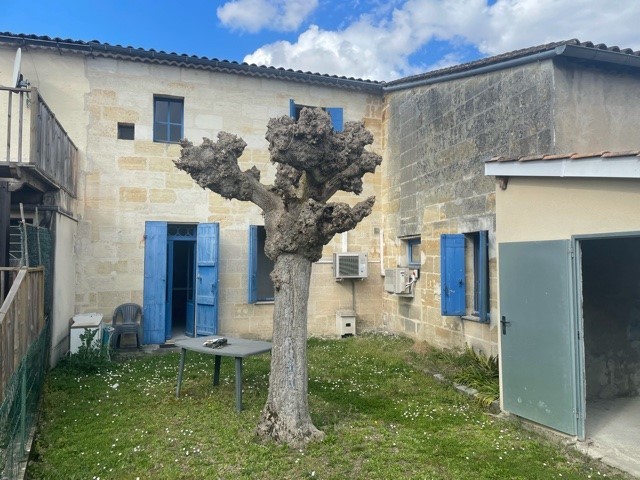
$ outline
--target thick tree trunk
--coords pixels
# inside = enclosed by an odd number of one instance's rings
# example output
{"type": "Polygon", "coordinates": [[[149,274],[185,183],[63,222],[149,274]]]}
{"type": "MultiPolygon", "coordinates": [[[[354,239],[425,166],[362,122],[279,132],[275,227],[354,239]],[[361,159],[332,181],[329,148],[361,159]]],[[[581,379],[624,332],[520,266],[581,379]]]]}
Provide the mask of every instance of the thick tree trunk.
{"type": "Polygon", "coordinates": [[[257,428],[257,434],[294,447],[300,447],[311,441],[323,438],[324,434],[313,425],[310,417],[308,403],[307,344],[307,309],[311,269],[311,261],[299,254],[282,254],[277,258],[272,275],[276,289],[273,325],[273,344],[268,398],[257,428]]]}

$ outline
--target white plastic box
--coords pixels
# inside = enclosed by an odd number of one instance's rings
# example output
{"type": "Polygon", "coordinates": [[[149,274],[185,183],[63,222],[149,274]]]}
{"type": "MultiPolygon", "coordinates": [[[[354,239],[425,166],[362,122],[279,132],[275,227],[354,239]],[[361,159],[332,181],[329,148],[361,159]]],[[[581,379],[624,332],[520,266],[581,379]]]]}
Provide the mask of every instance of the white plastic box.
{"type": "Polygon", "coordinates": [[[356,332],[356,316],[354,311],[350,310],[337,310],[336,313],[336,323],[338,335],[341,337],[351,336],[355,336],[356,332]]]}
{"type": "Polygon", "coordinates": [[[78,353],[78,349],[83,344],[79,336],[85,333],[85,329],[94,330],[99,330],[93,340],[93,347],[100,348],[102,344],[102,339],[103,327],[102,325],[103,315],[99,313],[85,313],[76,315],[72,319],[70,330],[70,354],[78,353]]]}

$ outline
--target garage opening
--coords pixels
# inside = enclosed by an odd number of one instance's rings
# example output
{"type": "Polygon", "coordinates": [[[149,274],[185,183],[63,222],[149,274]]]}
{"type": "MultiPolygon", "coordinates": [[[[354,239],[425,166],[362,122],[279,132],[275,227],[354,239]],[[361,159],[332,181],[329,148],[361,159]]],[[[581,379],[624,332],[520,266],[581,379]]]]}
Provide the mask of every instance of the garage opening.
{"type": "Polygon", "coordinates": [[[629,449],[629,453],[637,451],[637,439],[640,435],[640,236],[581,240],[582,308],[584,327],[584,350],[586,390],[586,435],[588,439],[622,451],[629,449]]]}

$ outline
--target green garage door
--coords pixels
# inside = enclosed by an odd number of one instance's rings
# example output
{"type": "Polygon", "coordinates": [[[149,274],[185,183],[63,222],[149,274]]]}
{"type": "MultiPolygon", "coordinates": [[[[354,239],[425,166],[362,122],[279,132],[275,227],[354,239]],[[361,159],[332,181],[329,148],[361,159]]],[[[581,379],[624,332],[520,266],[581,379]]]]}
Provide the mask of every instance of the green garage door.
{"type": "Polygon", "coordinates": [[[574,317],[572,278],[572,260],[569,240],[555,241],[510,243],[500,243],[499,250],[501,366],[503,388],[503,402],[505,410],[522,417],[572,435],[578,434],[577,404],[576,331],[574,317]]]}

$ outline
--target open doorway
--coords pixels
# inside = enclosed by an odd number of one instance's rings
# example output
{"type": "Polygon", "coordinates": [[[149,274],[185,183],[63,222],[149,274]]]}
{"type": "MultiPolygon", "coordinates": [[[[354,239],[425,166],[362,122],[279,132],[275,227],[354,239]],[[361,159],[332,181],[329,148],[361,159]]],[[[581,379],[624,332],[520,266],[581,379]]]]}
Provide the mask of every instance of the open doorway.
{"type": "Polygon", "coordinates": [[[143,344],[161,344],[184,335],[191,336],[215,335],[217,331],[218,266],[219,225],[216,223],[184,224],[170,224],[160,221],[146,221],[145,226],[144,279],[143,290],[144,323],[143,330],[143,344]]]}
{"type": "Polygon", "coordinates": [[[615,451],[640,464],[640,455],[637,450],[637,440],[640,436],[640,236],[580,239],[582,286],[582,312],[584,331],[584,352],[586,411],[586,438],[598,448],[615,451]]]}
{"type": "Polygon", "coordinates": [[[165,324],[167,339],[174,339],[186,336],[193,336],[194,316],[194,293],[196,262],[196,225],[169,224],[167,235],[167,290],[166,294],[167,306],[165,324]]]}

